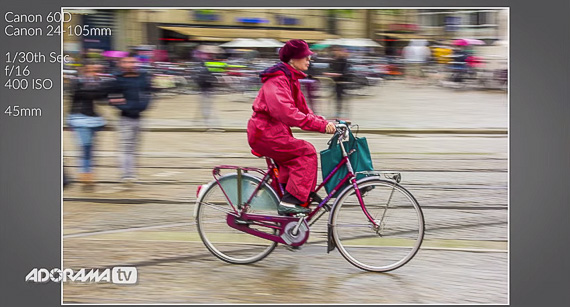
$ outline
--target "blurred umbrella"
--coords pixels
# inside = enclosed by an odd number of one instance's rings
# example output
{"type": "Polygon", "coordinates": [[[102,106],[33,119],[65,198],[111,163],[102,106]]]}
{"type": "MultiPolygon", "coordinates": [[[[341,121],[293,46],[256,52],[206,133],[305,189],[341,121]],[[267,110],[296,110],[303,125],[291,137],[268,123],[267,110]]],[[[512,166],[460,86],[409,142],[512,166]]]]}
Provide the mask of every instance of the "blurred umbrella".
{"type": "Polygon", "coordinates": [[[324,40],[319,42],[315,45],[319,45],[328,46],[326,47],[333,45],[339,45],[343,42],[340,41],[343,39],[326,39],[324,40]]]}
{"type": "Polygon", "coordinates": [[[468,45],[467,41],[466,41],[463,39],[453,40],[453,45],[458,46],[466,46],[468,45]]]}
{"type": "Polygon", "coordinates": [[[357,38],[355,39],[346,39],[347,41],[348,46],[359,47],[382,47],[381,45],[371,39],[357,38]]]}
{"type": "Polygon", "coordinates": [[[274,39],[262,38],[260,38],[256,40],[261,43],[263,46],[264,47],[272,48],[279,47],[283,47],[284,43],[281,42],[274,39]]]}
{"type": "Polygon", "coordinates": [[[310,48],[310,49],[315,50],[321,50],[326,48],[330,46],[329,44],[313,44],[310,48]]]}
{"type": "Polygon", "coordinates": [[[485,45],[485,43],[483,41],[475,39],[458,39],[453,41],[453,44],[457,46],[478,45],[485,45]]]}
{"type": "Polygon", "coordinates": [[[325,48],[332,45],[336,45],[350,47],[382,47],[381,45],[371,39],[359,38],[342,38],[338,39],[327,39],[317,43],[317,44],[313,45],[313,49],[316,45],[317,48],[325,48]]]}
{"type": "Polygon", "coordinates": [[[201,45],[196,49],[200,52],[205,53],[209,53],[216,54],[225,52],[223,50],[223,49],[217,46],[211,45],[201,45]]]}
{"type": "Polygon", "coordinates": [[[464,39],[469,43],[467,44],[474,45],[485,45],[485,42],[481,40],[475,39],[464,39]]]}
{"type": "Polygon", "coordinates": [[[103,56],[108,57],[115,58],[119,58],[126,57],[129,53],[130,52],[122,51],[106,51],[102,53],[103,56]]]}
{"type": "Polygon", "coordinates": [[[499,46],[503,46],[508,47],[509,43],[508,45],[508,41],[504,40],[501,40],[494,42],[494,45],[499,46]]]}
{"type": "Polygon", "coordinates": [[[224,47],[243,48],[255,48],[266,47],[264,44],[257,40],[253,39],[250,39],[239,38],[227,43],[221,44],[220,47],[224,47]]]}

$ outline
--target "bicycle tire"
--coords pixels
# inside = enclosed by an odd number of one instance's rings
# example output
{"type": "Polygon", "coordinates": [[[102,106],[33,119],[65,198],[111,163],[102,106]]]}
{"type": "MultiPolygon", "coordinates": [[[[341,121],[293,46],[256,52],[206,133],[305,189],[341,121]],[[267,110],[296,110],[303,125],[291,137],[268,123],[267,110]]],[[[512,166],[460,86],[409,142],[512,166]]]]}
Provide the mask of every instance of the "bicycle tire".
{"type": "MultiPolygon", "coordinates": [[[[266,257],[274,250],[278,243],[257,237],[230,227],[227,222],[227,215],[234,212],[219,184],[225,185],[224,190],[230,199],[235,198],[237,189],[237,174],[229,174],[220,178],[219,182],[213,181],[199,197],[196,204],[196,223],[198,232],[203,243],[211,253],[223,261],[234,264],[250,264],[261,260],[266,257]]],[[[278,197],[273,189],[265,183],[252,201],[250,213],[277,214],[278,197]]],[[[257,177],[247,174],[242,174],[242,195],[244,199],[252,194],[246,191],[251,191],[262,181],[257,177]]],[[[276,229],[269,233],[275,234],[276,229]]],[[[236,201],[231,202],[237,205],[236,201]]]]}
{"type": "Polygon", "coordinates": [[[425,223],[423,213],[417,201],[411,193],[397,183],[375,177],[360,179],[357,183],[359,190],[366,191],[363,199],[366,209],[375,221],[380,222],[381,226],[378,232],[373,228],[371,223],[365,215],[359,203],[353,186],[347,187],[339,196],[333,207],[330,217],[329,224],[332,229],[332,235],[336,246],[343,257],[354,266],[367,271],[380,272],[388,272],[401,267],[410,261],[420,249],[423,240],[425,229],[425,223]]]}

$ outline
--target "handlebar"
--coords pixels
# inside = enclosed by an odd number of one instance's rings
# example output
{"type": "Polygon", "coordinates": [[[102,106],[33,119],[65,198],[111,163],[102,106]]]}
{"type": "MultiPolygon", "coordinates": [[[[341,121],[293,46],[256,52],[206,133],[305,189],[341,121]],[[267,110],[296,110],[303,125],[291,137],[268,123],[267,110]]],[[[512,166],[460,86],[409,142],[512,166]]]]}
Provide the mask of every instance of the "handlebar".
{"type": "Polygon", "coordinates": [[[343,132],[348,129],[348,125],[346,124],[336,124],[335,126],[337,130],[337,132],[343,132]]]}
{"type": "Polygon", "coordinates": [[[348,130],[350,125],[351,125],[351,122],[347,120],[338,120],[338,119],[336,120],[337,124],[335,126],[337,130],[337,132],[344,132],[348,130]]]}
{"type": "Polygon", "coordinates": [[[336,131],[331,138],[331,140],[329,140],[329,145],[330,143],[334,137],[339,136],[338,140],[341,142],[346,139],[348,139],[348,132],[350,129],[351,122],[350,121],[336,120],[337,124],[335,125],[336,129],[336,131]]]}

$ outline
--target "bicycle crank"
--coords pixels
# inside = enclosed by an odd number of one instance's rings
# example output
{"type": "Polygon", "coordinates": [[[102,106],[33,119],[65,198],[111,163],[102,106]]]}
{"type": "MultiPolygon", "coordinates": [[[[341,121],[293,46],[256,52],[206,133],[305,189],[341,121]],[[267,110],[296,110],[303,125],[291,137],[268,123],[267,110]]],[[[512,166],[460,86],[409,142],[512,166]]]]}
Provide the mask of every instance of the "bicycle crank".
{"type": "Polygon", "coordinates": [[[305,220],[300,221],[292,221],[288,223],[284,226],[283,231],[281,237],[286,244],[292,246],[299,246],[303,244],[307,241],[309,234],[309,228],[305,220]],[[295,232],[296,229],[296,234],[295,232]]]}

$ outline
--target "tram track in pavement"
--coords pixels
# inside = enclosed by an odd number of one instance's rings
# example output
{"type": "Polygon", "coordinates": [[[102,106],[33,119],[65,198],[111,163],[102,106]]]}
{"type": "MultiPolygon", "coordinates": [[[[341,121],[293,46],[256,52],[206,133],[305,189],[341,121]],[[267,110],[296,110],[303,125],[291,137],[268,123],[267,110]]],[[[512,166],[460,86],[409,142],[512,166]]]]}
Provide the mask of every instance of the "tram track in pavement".
{"type": "MultiPolygon", "coordinates": [[[[87,195],[76,197],[63,197],[64,202],[75,202],[105,204],[143,205],[148,204],[169,205],[182,206],[195,204],[195,199],[186,200],[151,198],[92,197],[87,195]]],[[[171,223],[160,223],[149,225],[72,233],[64,235],[62,239],[113,240],[109,239],[96,238],[100,235],[154,230],[188,226],[194,227],[196,222],[175,222],[171,223]]],[[[446,185],[415,182],[413,183],[405,183],[404,186],[415,190],[455,191],[460,190],[482,191],[489,190],[508,190],[508,186],[495,184],[491,186],[481,183],[454,185],[446,185]]],[[[211,171],[212,166],[173,166],[157,165],[154,163],[170,158],[172,163],[194,157],[194,154],[178,156],[174,153],[165,155],[154,153],[148,156],[143,156],[147,161],[147,165],[140,165],[139,169],[158,170],[184,170],[211,171]]],[[[503,211],[508,210],[507,204],[493,203],[475,206],[447,205],[439,205],[450,201],[441,198],[422,203],[422,209],[426,212],[433,209],[470,211],[498,210],[503,211]]],[[[456,167],[444,169],[440,168],[409,168],[397,170],[402,173],[508,173],[507,168],[468,168],[456,167]]],[[[462,161],[466,163],[482,160],[486,161],[507,162],[508,158],[496,157],[477,157],[461,154],[461,157],[455,157],[447,156],[443,158],[421,157],[423,158],[410,157],[379,159],[385,162],[389,160],[416,161],[428,164],[434,161],[448,162],[453,161],[462,161]]],[[[426,232],[441,230],[470,229],[479,227],[508,226],[508,221],[488,221],[461,222],[450,225],[445,224],[437,225],[426,225],[426,232]]],[[[139,262],[133,264],[139,266],[151,266],[156,264],[206,258],[217,261],[218,260],[206,251],[197,255],[188,255],[177,257],[170,257],[139,262]]],[[[208,182],[203,180],[142,180],[136,184],[143,187],[160,186],[200,185],[208,182]]],[[[249,161],[263,164],[261,160],[251,157],[245,154],[215,155],[207,155],[206,158],[231,159],[239,159],[244,161],[243,166],[249,161]]],[[[487,250],[483,249],[426,247],[425,249],[440,251],[449,251],[454,250],[470,252],[507,252],[502,250],[487,250]]],[[[115,168],[114,164],[104,160],[95,166],[103,170],[115,168]]],[[[107,185],[115,185],[119,182],[112,180],[99,180],[96,184],[107,185]]],[[[316,245],[326,245],[326,240],[317,240],[306,244],[309,246],[316,245]]],[[[76,169],[77,165],[69,164],[66,168],[76,169]]],[[[323,234],[315,230],[315,234],[323,234]]],[[[72,158],[73,154],[65,157],[72,158]]],[[[107,152],[103,157],[107,158],[107,152]]],[[[193,192],[188,194],[193,196],[193,192]]]]}
{"type": "MultiPolygon", "coordinates": [[[[94,198],[69,197],[62,199],[67,202],[84,202],[104,204],[154,204],[177,205],[195,205],[195,200],[189,201],[180,200],[182,201],[147,198],[139,198],[135,199],[129,198],[94,198]]],[[[509,209],[507,205],[496,204],[476,206],[468,206],[450,205],[446,206],[444,205],[429,205],[421,204],[422,209],[440,209],[463,210],[504,210],[509,209]]],[[[440,204],[442,201],[438,201],[440,204]]]]}
{"type": "MultiPolygon", "coordinates": [[[[64,235],[62,239],[67,239],[78,238],[102,235],[120,233],[128,232],[149,230],[165,228],[171,228],[187,226],[195,226],[196,222],[179,222],[175,223],[158,224],[145,226],[129,227],[111,229],[95,231],[78,232],[64,235]]],[[[426,232],[431,231],[446,230],[463,229],[490,226],[499,226],[508,224],[508,221],[482,221],[477,223],[459,223],[452,225],[444,225],[432,227],[428,225],[426,227],[426,232]]],[[[312,243],[317,243],[321,241],[313,241],[312,243]]],[[[321,243],[326,241],[324,239],[321,243]]]]}
{"type": "MultiPolygon", "coordinates": [[[[91,269],[105,269],[120,266],[131,266],[139,268],[159,265],[163,264],[197,260],[206,261],[222,261],[218,259],[208,251],[204,250],[196,254],[170,257],[162,257],[139,261],[131,262],[125,262],[99,267],[95,267],[91,269]]],[[[420,250],[436,252],[456,252],[479,253],[506,253],[506,250],[494,249],[468,248],[435,247],[426,247],[422,246],[420,250]]],[[[303,249],[326,248],[327,244],[327,240],[318,240],[306,243],[301,250],[296,250],[292,252],[302,252],[303,249]]],[[[245,252],[251,249],[247,248],[235,250],[245,252]]],[[[285,248],[284,246],[278,245],[277,248],[285,248]]]]}

